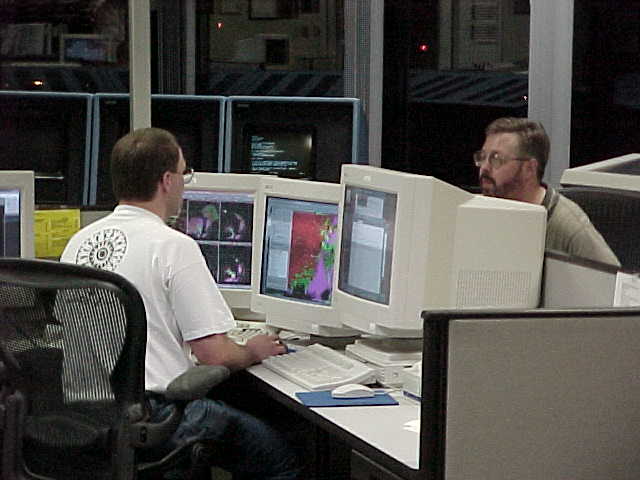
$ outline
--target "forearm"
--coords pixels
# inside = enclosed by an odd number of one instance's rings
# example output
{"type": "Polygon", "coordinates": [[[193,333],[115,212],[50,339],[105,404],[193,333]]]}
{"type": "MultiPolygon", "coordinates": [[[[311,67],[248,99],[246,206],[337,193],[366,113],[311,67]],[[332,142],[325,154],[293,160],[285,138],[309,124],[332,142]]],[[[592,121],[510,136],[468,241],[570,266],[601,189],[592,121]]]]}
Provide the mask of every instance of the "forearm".
{"type": "Polygon", "coordinates": [[[241,346],[235,343],[224,334],[216,334],[189,342],[193,352],[200,364],[211,365],[223,365],[233,371],[240,370],[260,361],[260,359],[255,357],[252,351],[245,346],[241,346]]]}

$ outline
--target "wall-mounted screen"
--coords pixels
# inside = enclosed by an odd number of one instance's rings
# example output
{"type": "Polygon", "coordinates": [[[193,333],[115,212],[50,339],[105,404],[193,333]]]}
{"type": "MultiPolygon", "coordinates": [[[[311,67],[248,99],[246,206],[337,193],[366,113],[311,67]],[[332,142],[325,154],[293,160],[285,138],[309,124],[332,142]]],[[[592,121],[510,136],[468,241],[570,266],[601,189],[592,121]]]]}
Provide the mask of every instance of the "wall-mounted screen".
{"type": "MultiPolygon", "coordinates": [[[[188,166],[199,172],[219,172],[222,161],[222,148],[221,143],[223,136],[221,132],[223,123],[224,101],[223,97],[175,95],[151,95],[151,120],[152,126],[166,129],[175,135],[181,147],[188,166]]],[[[110,177],[110,157],[112,149],[118,139],[130,131],[129,96],[124,94],[95,94],[93,137],[91,186],[90,203],[110,208],[115,204],[110,177]]]]}
{"type": "Polygon", "coordinates": [[[235,173],[269,173],[286,177],[303,178],[317,181],[339,183],[341,165],[352,163],[366,163],[366,149],[359,147],[364,140],[364,132],[360,125],[360,100],[348,98],[280,97],[251,97],[233,96],[228,98],[226,113],[225,144],[225,171],[235,173]]]}
{"type": "Polygon", "coordinates": [[[261,125],[247,125],[244,130],[245,164],[250,173],[267,174],[273,174],[290,178],[311,178],[315,170],[315,152],[314,131],[313,127],[292,127],[265,124],[261,125]]]}
{"type": "Polygon", "coordinates": [[[40,204],[59,204],[77,206],[86,204],[88,192],[91,139],[91,122],[92,108],[91,95],[77,93],[2,91],[0,97],[0,170],[27,170],[35,172],[35,203],[40,204]]]}

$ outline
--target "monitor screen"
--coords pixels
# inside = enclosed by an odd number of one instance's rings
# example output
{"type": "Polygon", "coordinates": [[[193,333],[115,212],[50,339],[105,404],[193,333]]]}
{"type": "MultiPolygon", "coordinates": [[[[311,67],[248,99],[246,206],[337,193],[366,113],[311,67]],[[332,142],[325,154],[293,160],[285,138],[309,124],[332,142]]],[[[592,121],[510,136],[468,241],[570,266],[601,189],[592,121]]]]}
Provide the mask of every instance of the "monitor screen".
{"type": "Polygon", "coordinates": [[[337,236],[338,209],[336,204],[285,198],[267,197],[262,263],[261,293],[266,295],[297,300],[322,305],[330,305],[332,300],[334,267],[337,236]]]}
{"type": "Polygon", "coordinates": [[[360,103],[359,99],[347,98],[230,96],[226,104],[225,145],[225,171],[240,173],[260,173],[277,175],[283,177],[308,179],[317,181],[338,183],[340,179],[340,168],[342,164],[355,163],[366,163],[366,133],[360,115],[360,103]]]}
{"type": "Polygon", "coordinates": [[[114,44],[109,37],[103,35],[83,34],[62,34],[60,48],[61,62],[105,63],[114,61],[114,44]]]}
{"type": "Polygon", "coordinates": [[[355,187],[348,185],[345,189],[340,268],[343,273],[340,278],[340,288],[344,291],[356,296],[379,303],[388,304],[389,300],[392,266],[397,198],[396,194],[355,187]]]}
{"type": "Polygon", "coordinates": [[[0,189],[0,256],[16,257],[20,257],[20,191],[17,189],[0,189]]]}
{"type": "Polygon", "coordinates": [[[34,174],[30,171],[0,171],[0,257],[15,257],[32,258],[34,254],[34,235],[33,231],[34,221],[34,174]]]}
{"type": "Polygon", "coordinates": [[[254,192],[191,190],[185,190],[183,197],[183,204],[181,212],[176,222],[176,228],[195,239],[198,243],[209,268],[220,287],[228,288],[249,289],[251,285],[251,270],[253,211],[254,192]]]}
{"type": "Polygon", "coordinates": [[[273,174],[290,178],[313,178],[315,167],[314,131],[312,127],[290,127],[267,125],[247,125],[245,129],[244,137],[245,149],[245,162],[250,173],[273,174]]]}

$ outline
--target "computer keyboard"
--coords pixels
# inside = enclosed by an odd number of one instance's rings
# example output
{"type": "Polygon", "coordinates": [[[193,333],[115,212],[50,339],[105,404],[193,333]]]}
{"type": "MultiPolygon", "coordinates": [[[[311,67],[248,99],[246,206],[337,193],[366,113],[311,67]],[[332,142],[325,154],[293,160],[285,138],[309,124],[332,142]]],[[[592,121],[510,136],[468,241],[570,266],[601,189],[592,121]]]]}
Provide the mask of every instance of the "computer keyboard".
{"type": "Polygon", "coordinates": [[[279,374],[285,378],[309,390],[329,390],[341,385],[352,383],[371,383],[375,381],[375,370],[356,360],[348,357],[343,354],[321,344],[313,344],[301,350],[267,358],[262,363],[265,367],[279,374]]]}

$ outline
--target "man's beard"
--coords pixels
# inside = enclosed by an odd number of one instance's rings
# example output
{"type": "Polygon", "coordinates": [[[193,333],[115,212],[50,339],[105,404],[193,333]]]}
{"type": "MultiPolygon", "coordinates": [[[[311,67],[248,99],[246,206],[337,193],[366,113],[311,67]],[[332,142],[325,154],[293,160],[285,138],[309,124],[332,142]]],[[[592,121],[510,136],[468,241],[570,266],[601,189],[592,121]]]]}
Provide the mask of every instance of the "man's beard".
{"type": "Polygon", "coordinates": [[[490,177],[486,175],[481,175],[479,178],[479,182],[482,194],[486,196],[490,196],[492,197],[496,196],[496,184],[494,180],[490,177]]]}
{"type": "Polygon", "coordinates": [[[488,196],[515,200],[519,199],[523,188],[522,175],[523,162],[519,162],[518,168],[510,180],[505,182],[500,186],[497,185],[494,179],[487,175],[483,174],[479,176],[479,182],[481,189],[483,195],[488,196]]]}

